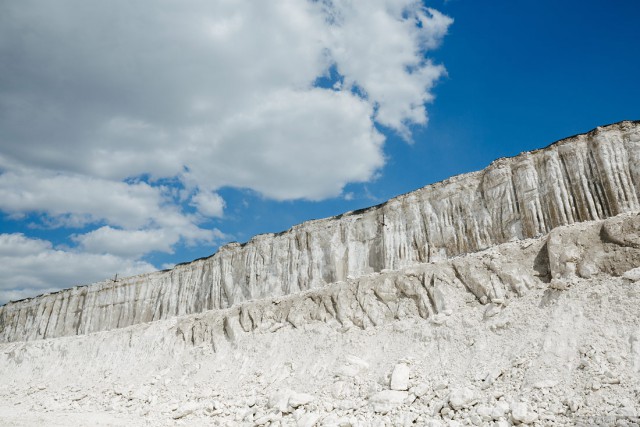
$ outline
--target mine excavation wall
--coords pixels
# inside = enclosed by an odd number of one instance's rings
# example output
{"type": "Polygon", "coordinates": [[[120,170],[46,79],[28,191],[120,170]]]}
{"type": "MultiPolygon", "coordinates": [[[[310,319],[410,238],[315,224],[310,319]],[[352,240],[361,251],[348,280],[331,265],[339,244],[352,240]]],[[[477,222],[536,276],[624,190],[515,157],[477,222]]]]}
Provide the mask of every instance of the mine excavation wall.
{"type": "Polygon", "coordinates": [[[249,300],[286,295],[386,270],[397,270],[423,263],[445,260],[457,255],[474,252],[509,241],[540,236],[559,226],[584,221],[601,219],[640,209],[640,122],[627,121],[608,126],[554,143],[547,148],[497,160],[484,170],[454,177],[395,198],[379,206],[334,217],[300,224],[283,233],[258,235],[245,244],[230,243],[210,257],[179,265],[170,270],[77,287],[0,306],[0,342],[29,340],[89,333],[125,327],[134,324],[229,307],[249,300]]]}

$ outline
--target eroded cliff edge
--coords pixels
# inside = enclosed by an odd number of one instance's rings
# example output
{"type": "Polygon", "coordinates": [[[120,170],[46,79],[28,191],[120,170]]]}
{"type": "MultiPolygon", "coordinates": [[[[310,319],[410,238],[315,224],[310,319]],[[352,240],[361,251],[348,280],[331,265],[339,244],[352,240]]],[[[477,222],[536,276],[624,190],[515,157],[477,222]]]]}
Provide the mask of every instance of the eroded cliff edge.
{"type": "Polygon", "coordinates": [[[302,223],[283,233],[259,235],[243,245],[230,243],[208,258],[177,266],[171,270],[79,287],[8,304],[0,308],[0,341],[17,341],[87,333],[124,327],[129,325],[231,306],[247,300],[284,295],[388,269],[395,270],[422,263],[442,260],[464,253],[473,252],[514,239],[523,239],[542,235],[559,226],[582,221],[601,219],[640,209],[640,122],[627,121],[604,127],[554,143],[547,148],[496,161],[482,171],[457,176],[392,199],[382,205],[332,218],[302,223]]]}

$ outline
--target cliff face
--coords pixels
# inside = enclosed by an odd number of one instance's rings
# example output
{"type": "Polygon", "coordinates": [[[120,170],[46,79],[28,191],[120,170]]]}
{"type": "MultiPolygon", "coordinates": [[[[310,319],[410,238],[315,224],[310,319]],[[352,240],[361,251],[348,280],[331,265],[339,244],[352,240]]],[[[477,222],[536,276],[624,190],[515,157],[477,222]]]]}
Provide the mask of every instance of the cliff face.
{"type": "Polygon", "coordinates": [[[540,236],[561,225],[590,220],[602,219],[640,208],[640,122],[622,122],[557,142],[547,148],[496,161],[483,171],[458,176],[395,198],[382,205],[332,218],[302,223],[283,233],[256,236],[246,244],[228,244],[211,257],[175,267],[171,270],[123,279],[116,283],[104,282],[10,303],[0,308],[0,341],[28,340],[86,333],[124,327],[129,325],[231,306],[248,300],[289,294],[384,270],[396,270],[421,263],[443,260],[459,254],[473,252],[511,240],[540,236]]]}

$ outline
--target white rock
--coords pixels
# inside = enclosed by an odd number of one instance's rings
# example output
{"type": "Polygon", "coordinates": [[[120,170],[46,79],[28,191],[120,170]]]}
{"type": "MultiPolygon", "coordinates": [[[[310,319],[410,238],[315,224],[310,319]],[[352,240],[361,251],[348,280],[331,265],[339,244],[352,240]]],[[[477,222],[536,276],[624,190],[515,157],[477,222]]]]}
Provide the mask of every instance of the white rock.
{"type": "Polygon", "coordinates": [[[349,355],[345,356],[345,361],[349,364],[355,366],[357,366],[361,371],[365,371],[369,369],[370,366],[369,363],[362,359],[356,356],[352,355],[349,355]]]}
{"type": "Polygon", "coordinates": [[[583,278],[590,278],[599,273],[600,271],[599,267],[595,263],[591,262],[581,262],[578,266],[577,271],[579,276],[583,278]]]}
{"type": "Polygon", "coordinates": [[[501,312],[502,311],[502,307],[500,304],[496,304],[492,302],[493,303],[491,303],[487,305],[484,313],[484,317],[486,318],[490,318],[495,316],[501,312]]]}
{"type": "Polygon", "coordinates": [[[626,279],[633,281],[633,282],[640,281],[640,267],[637,267],[632,269],[625,272],[622,276],[626,279]]]}
{"type": "Polygon", "coordinates": [[[581,399],[577,397],[573,396],[575,397],[570,397],[565,400],[565,404],[569,407],[570,412],[575,412],[582,407],[583,403],[581,399]]]}
{"type": "Polygon", "coordinates": [[[317,423],[320,418],[320,415],[314,412],[310,412],[302,415],[297,421],[297,427],[313,427],[317,423]]]}
{"type": "Polygon", "coordinates": [[[486,405],[478,405],[475,409],[476,412],[484,421],[488,421],[492,419],[492,408],[491,408],[486,405]]]}
{"type": "Polygon", "coordinates": [[[282,419],[282,414],[278,413],[268,413],[259,417],[254,420],[254,425],[264,425],[271,422],[272,423],[281,419],[282,419]]]}
{"type": "Polygon", "coordinates": [[[189,402],[179,407],[172,416],[174,420],[175,419],[180,419],[185,417],[193,413],[199,409],[200,409],[200,405],[196,402],[189,402]]]}
{"type": "Polygon", "coordinates": [[[421,383],[419,384],[413,388],[413,393],[417,398],[424,396],[429,390],[429,385],[426,383],[421,383]]]}
{"type": "Polygon", "coordinates": [[[473,425],[477,426],[481,426],[483,423],[483,419],[477,414],[472,414],[474,413],[470,414],[471,415],[466,414],[465,418],[469,420],[473,425]]]}
{"type": "Polygon", "coordinates": [[[337,368],[335,373],[337,376],[348,377],[354,377],[358,376],[361,372],[361,368],[359,366],[353,365],[342,365],[337,368]]]}
{"type": "Polygon", "coordinates": [[[442,390],[447,388],[448,386],[448,381],[444,379],[439,379],[434,385],[434,390],[442,390]]]}
{"type": "Polygon", "coordinates": [[[299,406],[303,406],[308,404],[314,401],[316,399],[313,395],[305,393],[301,393],[293,392],[289,397],[288,404],[293,408],[298,408],[299,406]]]}
{"type": "Polygon", "coordinates": [[[404,391],[390,390],[384,390],[373,395],[369,397],[369,402],[375,412],[384,414],[388,412],[394,408],[402,404],[408,396],[408,392],[404,391]]]}
{"type": "Polygon", "coordinates": [[[275,409],[281,412],[288,412],[289,408],[289,399],[292,393],[293,392],[289,390],[284,389],[282,390],[278,390],[274,392],[269,396],[268,405],[269,408],[275,409]]]}
{"type": "Polygon", "coordinates": [[[403,363],[401,363],[396,365],[392,373],[390,383],[390,388],[393,390],[403,391],[408,390],[409,386],[409,382],[410,370],[409,366],[403,363]]]}
{"type": "Polygon", "coordinates": [[[615,413],[618,417],[623,418],[630,419],[638,417],[638,413],[633,406],[629,405],[631,406],[624,406],[616,410],[615,413]]]}
{"type": "Polygon", "coordinates": [[[549,379],[545,379],[547,380],[542,380],[538,381],[533,384],[533,387],[539,389],[547,388],[551,388],[555,387],[558,383],[558,381],[549,379]]]}
{"type": "Polygon", "coordinates": [[[495,420],[505,416],[510,410],[510,404],[503,400],[499,400],[492,409],[491,414],[492,418],[495,420]]]}
{"type": "Polygon", "coordinates": [[[511,417],[515,423],[531,423],[537,419],[538,415],[533,411],[529,407],[526,403],[522,402],[513,402],[511,405],[511,417]]]}
{"type": "Polygon", "coordinates": [[[448,397],[448,402],[451,407],[455,410],[459,410],[463,408],[467,408],[471,406],[477,402],[478,398],[476,392],[466,387],[462,387],[464,388],[455,389],[451,391],[448,397]]]}
{"type": "Polygon", "coordinates": [[[251,395],[247,397],[246,396],[245,403],[248,407],[252,407],[256,405],[257,401],[257,399],[255,393],[251,395]]]}
{"type": "Polygon", "coordinates": [[[394,422],[393,420],[393,425],[404,426],[412,426],[417,418],[418,414],[414,412],[406,411],[400,411],[396,416],[394,422]]]}

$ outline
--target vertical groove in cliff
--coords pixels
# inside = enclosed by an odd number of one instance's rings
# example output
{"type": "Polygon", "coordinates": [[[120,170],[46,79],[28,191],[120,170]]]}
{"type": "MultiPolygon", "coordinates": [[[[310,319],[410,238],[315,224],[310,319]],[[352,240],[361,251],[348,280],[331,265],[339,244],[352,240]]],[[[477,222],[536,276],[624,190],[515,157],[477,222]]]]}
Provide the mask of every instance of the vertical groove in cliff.
{"type": "MultiPolygon", "coordinates": [[[[247,300],[289,294],[388,269],[398,269],[424,262],[432,262],[512,240],[539,236],[558,226],[580,221],[600,219],[640,208],[640,122],[622,122],[558,142],[547,148],[496,161],[482,171],[454,177],[395,198],[379,206],[330,218],[302,223],[283,233],[256,236],[244,245],[233,243],[223,247],[211,257],[175,267],[171,270],[80,287],[0,306],[0,341],[25,340],[94,332],[208,310],[229,307],[247,300]]],[[[479,293],[485,292],[480,284],[469,284],[479,293]]]]}

